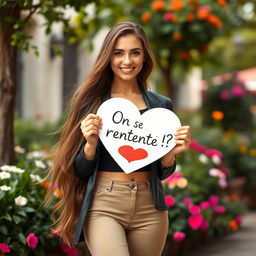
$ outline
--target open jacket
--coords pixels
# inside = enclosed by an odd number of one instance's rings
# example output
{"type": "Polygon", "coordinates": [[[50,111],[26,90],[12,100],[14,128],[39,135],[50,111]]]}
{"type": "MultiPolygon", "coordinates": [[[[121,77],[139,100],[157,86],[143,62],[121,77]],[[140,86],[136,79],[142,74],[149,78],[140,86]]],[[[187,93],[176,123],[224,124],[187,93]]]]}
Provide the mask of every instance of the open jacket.
{"type": "MultiPolygon", "coordinates": [[[[80,213],[76,227],[74,236],[74,240],[75,244],[83,240],[83,233],[82,233],[84,222],[91,204],[93,191],[95,184],[97,170],[98,172],[99,161],[101,158],[99,148],[101,144],[100,142],[96,151],[96,157],[92,160],[87,160],[84,156],[83,151],[84,143],[79,150],[74,161],[73,165],[75,174],[81,179],[87,183],[86,189],[80,211],[80,213]]],[[[150,180],[152,195],[155,206],[155,208],[161,211],[168,209],[165,202],[165,197],[161,181],[165,179],[171,175],[175,170],[176,166],[176,162],[171,166],[167,168],[162,168],[160,159],[150,164],[151,179],[150,180]]],[[[155,93],[146,90],[142,90],[143,96],[148,109],[156,108],[161,107],[166,108],[172,110],[172,104],[170,99],[155,93]]],[[[104,94],[102,101],[104,101],[110,98],[110,93],[105,95],[104,94]]]]}

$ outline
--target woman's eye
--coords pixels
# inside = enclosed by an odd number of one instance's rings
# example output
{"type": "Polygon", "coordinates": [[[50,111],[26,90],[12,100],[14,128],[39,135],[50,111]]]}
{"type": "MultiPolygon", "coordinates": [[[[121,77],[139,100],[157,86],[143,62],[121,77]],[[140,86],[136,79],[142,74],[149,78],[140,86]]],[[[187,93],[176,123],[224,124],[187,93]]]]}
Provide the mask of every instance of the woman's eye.
{"type": "Polygon", "coordinates": [[[114,55],[117,56],[121,56],[122,54],[122,52],[119,52],[118,51],[114,52],[114,55]]]}
{"type": "Polygon", "coordinates": [[[133,52],[132,53],[133,56],[137,56],[141,53],[139,51],[135,51],[133,52]]]}

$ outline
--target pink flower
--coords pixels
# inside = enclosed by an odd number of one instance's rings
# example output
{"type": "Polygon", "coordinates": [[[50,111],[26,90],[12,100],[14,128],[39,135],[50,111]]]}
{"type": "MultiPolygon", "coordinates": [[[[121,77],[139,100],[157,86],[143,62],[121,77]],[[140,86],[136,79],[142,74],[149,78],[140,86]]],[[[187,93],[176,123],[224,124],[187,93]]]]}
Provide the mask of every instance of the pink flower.
{"type": "Polygon", "coordinates": [[[165,13],[163,16],[163,19],[167,21],[172,21],[173,15],[173,13],[167,12],[169,13],[165,13]]]}
{"type": "Polygon", "coordinates": [[[174,197],[170,196],[172,195],[167,195],[166,197],[165,195],[165,200],[166,204],[168,207],[172,207],[175,203],[175,201],[174,197]]]}
{"type": "Polygon", "coordinates": [[[5,243],[0,243],[0,252],[5,253],[10,253],[10,247],[5,243]]]}
{"type": "Polygon", "coordinates": [[[209,197],[209,200],[211,207],[214,207],[218,205],[219,201],[219,197],[214,195],[213,195],[209,197]]]}
{"type": "Polygon", "coordinates": [[[184,232],[175,232],[173,236],[173,239],[178,242],[179,242],[185,239],[186,235],[184,232]]]}
{"type": "Polygon", "coordinates": [[[28,247],[32,248],[32,249],[36,248],[38,243],[38,239],[36,235],[34,233],[30,233],[27,237],[26,239],[28,247]]]}
{"type": "Polygon", "coordinates": [[[220,93],[220,98],[223,100],[228,100],[230,97],[229,91],[227,90],[222,90],[220,93]]]}
{"type": "Polygon", "coordinates": [[[218,156],[216,157],[222,158],[222,154],[219,150],[213,149],[209,149],[206,151],[206,155],[209,157],[218,156]]]}
{"type": "Polygon", "coordinates": [[[235,220],[238,225],[242,223],[243,216],[242,218],[242,216],[239,216],[235,217],[235,220]]]}
{"type": "Polygon", "coordinates": [[[200,6],[196,9],[199,11],[211,12],[209,11],[211,11],[211,7],[209,6],[200,6]]]}
{"type": "Polygon", "coordinates": [[[196,151],[197,152],[201,153],[205,153],[207,149],[204,145],[200,145],[197,141],[193,140],[192,141],[190,144],[190,148],[196,151]]]}
{"type": "Polygon", "coordinates": [[[224,178],[220,178],[218,181],[218,185],[219,184],[221,188],[226,188],[227,186],[228,185],[226,180],[225,177],[224,178]]]}
{"type": "Polygon", "coordinates": [[[183,174],[180,172],[176,172],[174,173],[165,180],[166,183],[168,184],[175,180],[179,179],[179,178],[183,177],[183,174]]]}
{"type": "Polygon", "coordinates": [[[245,96],[245,91],[240,85],[236,85],[232,87],[231,92],[235,97],[239,97],[241,98],[245,96]]]}
{"type": "Polygon", "coordinates": [[[200,228],[203,232],[204,231],[208,229],[209,227],[209,222],[207,220],[203,220],[202,224],[200,228]]]}
{"type": "Polygon", "coordinates": [[[194,216],[190,216],[188,219],[188,223],[190,227],[194,230],[197,230],[202,225],[203,221],[204,220],[202,215],[193,215],[194,216]]]}
{"type": "Polygon", "coordinates": [[[204,201],[200,203],[200,206],[201,208],[206,210],[206,209],[210,208],[210,203],[208,201],[204,201]]]}
{"type": "Polygon", "coordinates": [[[194,215],[196,215],[200,214],[200,210],[201,210],[199,206],[195,205],[190,205],[189,210],[190,213],[194,215]]]}
{"type": "Polygon", "coordinates": [[[63,243],[61,243],[60,248],[61,246],[61,250],[66,253],[67,256],[78,256],[78,249],[73,247],[74,248],[69,247],[67,244],[63,243]]]}
{"type": "Polygon", "coordinates": [[[192,199],[188,197],[185,197],[183,200],[184,205],[187,207],[189,207],[192,203],[193,205],[192,200],[192,199]]]}
{"type": "Polygon", "coordinates": [[[218,205],[216,206],[215,207],[215,211],[218,213],[224,213],[226,210],[224,206],[218,205]]]}

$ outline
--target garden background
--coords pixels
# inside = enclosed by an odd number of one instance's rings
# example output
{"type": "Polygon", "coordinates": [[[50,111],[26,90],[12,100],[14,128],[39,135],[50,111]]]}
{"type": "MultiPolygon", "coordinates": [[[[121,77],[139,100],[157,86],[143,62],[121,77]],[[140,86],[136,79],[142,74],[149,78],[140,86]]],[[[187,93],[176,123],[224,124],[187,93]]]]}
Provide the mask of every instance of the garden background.
{"type": "MultiPolygon", "coordinates": [[[[89,255],[83,243],[76,248],[70,248],[59,240],[57,234],[51,232],[51,206],[46,208],[42,206],[44,195],[50,184],[43,180],[51,163],[49,152],[58,139],[58,134],[53,134],[61,125],[66,117],[68,99],[74,89],[89,71],[108,28],[119,21],[128,20],[140,23],[145,29],[156,57],[156,68],[150,79],[151,89],[172,98],[175,111],[183,123],[191,126],[193,139],[188,152],[178,157],[177,171],[163,183],[166,193],[166,202],[169,207],[170,226],[165,249],[165,255],[183,255],[197,244],[202,244],[215,237],[238,232],[244,215],[256,208],[256,116],[256,72],[255,61],[256,53],[255,42],[256,5],[254,1],[244,0],[149,0],[145,1],[133,0],[85,1],[73,0],[39,0],[35,1],[25,0],[10,1],[1,0],[0,11],[0,199],[0,251],[2,255],[89,255]]],[[[61,190],[56,184],[54,195],[57,201],[62,195],[61,190]]]]}

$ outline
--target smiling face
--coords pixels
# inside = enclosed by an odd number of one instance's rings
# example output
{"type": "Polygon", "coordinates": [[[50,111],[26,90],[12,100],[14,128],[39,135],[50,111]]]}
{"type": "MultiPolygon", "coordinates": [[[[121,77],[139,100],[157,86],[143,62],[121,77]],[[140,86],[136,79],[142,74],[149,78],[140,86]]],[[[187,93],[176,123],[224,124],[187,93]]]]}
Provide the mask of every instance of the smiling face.
{"type": "Polygon", "coordinates": [[[117,40],[111,55],[111,67],[114,74],[114,80],[137,82],[136,78],[143,66],[144,58],[144,52],[142,44],[140,40],[133,34],[127,34],[129,35],[120,36],[117,40]]]}

